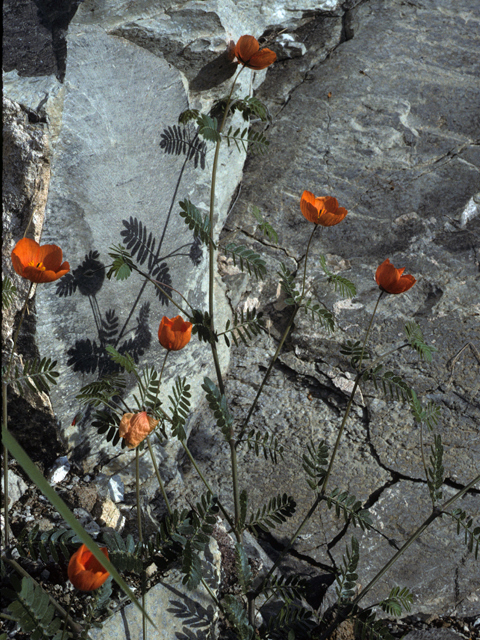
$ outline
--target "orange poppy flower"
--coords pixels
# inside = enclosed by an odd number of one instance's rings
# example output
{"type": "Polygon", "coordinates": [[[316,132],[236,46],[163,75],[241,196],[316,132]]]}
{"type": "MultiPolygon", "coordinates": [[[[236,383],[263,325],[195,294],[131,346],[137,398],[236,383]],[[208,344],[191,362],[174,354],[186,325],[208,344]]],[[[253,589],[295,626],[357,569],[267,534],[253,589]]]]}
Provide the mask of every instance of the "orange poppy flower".
{"type": "Polygon", "coordinates": [[[137,447],[154,429],[159,422],[159,421],[147,415],[145,411],[138,413],[127,413],[123,415],[119,427],[119,433],[120,437],[124,438],[128,448],[132,449],[137,447]]]}
{"type": "Polygon", "coordinates": [[[398,294],[409,290],[415,284],[416,280],[412,275],[402,275],[405,269],[405,268],[396,269],[387,258],[377,269],[375,277],[377,283],[382,290],[392,294],[398,294]]]}
{"type": "Polygon", "coordinates": [[[35,283],[51,282],[58,279],[70,271],[70,266],[68,262],[62,262],[63,256],[61,248],[56,245],[45,245],[41,246],[35,241],[29,238],[23,238],[17,242],[12,252],[11,256],[13,267],[17,274],[35,283]]]}
{"type": "Polygon", "coordinates": [[[169,350],[177,351],[185,347],[191,338],[192,327],[192,323],[185,321],[179,316],[170,319],[165,316],[161,320],[158,332],[159,341],[162,346],[169,350]]]}
{"type": "MultiPolygon", "coordinates": [[[[84,543],[78,550],[74,553],[70,559],[68,567],[68,577],[71,583],[78,589],[84,591],[91,591],[96,589],[103,585],[110,575],[98,561],[84,543]]],[[[109,559],[107,548],[100,548],[100,551],[109,559]]]]}
{"type": "Polygon", "coordinates": [[[315,224],[328,227],[333,226],[341,222],[347,216],[347,211],[344,207],[339,207],[337,199],[333,197],[315,197],[313,193],[305,190],[302,195],[300,203],[300,207],[303,214],[306,219],[315,224]]]}
{"type": "Polygon", "coordinates": [[[276,59],[276,54],[268,48],[261,49],[259,44],[255,37],[246,35],[240,37],[234,49],[234,54],[239,63],[255,71],[262,70],[274,63],[276,59]]]}

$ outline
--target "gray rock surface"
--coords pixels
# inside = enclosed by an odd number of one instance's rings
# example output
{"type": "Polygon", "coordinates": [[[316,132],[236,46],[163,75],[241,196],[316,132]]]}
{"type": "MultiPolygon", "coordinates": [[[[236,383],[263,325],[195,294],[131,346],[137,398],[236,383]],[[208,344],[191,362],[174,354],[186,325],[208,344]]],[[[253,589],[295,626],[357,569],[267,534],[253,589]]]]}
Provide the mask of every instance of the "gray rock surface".
{"type": "MultiPolygon", "coordinates": [[[[52,402],[73,457],[88,472],[101,462],[104,473],[131,477],[132,452],[106,465],[119,451],[105,444],[89,425],[88,416],[72,428],[76,392],[105,368],[105,333],[130,341],[141,362],[160,367],[162,355],[155,338],[160,316],[177,314],[134,276],[126,284],[104,280],[107,250],[139,224],[153,237],[173,282],[199,308],[205,304],[206,262],[178,217],[178,200],[188,197],[206,212],[212,156],[210,147],[201,166],[161,151],[162,136],[187,106],[208,109],[225,91],[230,70],[224,59],[226,44],[243,33],[266,34],[279,60],[267,73],[243,74],[239,96],[255,88],[272,112],[269,155],[246,158],[232,149],[223,151],[218,179],[217,234],[262,253],[270,275],[261,283],[250,280],[227,260],[221,258],[217,297],[220,327],[234,310],[259,304],[267,319],[268,334],[231,352],[227,394],[238,421],[245,415],[289,316],[275,275],[283,262],[300,277],[311,225],[300,215],[299,202],[302,191],[334,195],[350,213],[342,224],[319,232],[312,245],[307,283],[317,298],[333,311],[338,330],[332,335],[300,314],[250,425],[283,441],[285,462],[272,467],[241,449],[239,460],[242,487],[248,488],[252,510],[277,493],[292,493],[297,501],[296,515],[270,538],[271,546],[280,549],[312,503],[312,494],[303,480],[302,455],[308,438],[333,445],[353,376],[338,344],[362,338],[377,297],[374,270],[386,257],[418,279],[409,293],[383,298],[371,340],[378,355],[403,342],[403,323],[413,317],[438,351],[431,366],[405,350],[387,364],[414,386],[423,401],[434,400],[443,410],[438,429],[445,447],[446,497],[480,473],[480,379],[479,232],[480,228],[479,9],[477,0],[413,0],[322,1],[306,3],[300,11],[296,2],[125,2],[102,3],[89,0],[81,4],[68,29],[64,84],[58,56],[35,82],[20,64],[7,68],[7,95],[43,119],[49,138],[32,161],[32,141],[15,142],[36,172],[50,147],[52,172],[43,240],[60,244],[73,269],[68,285],[38,290],[38,343],[59,361],[63,384],[52,395],[52,402]],[[356,282],[357,296],[346,302],[330,289],[320,267],[319,254],[325,254],[329,268],[356,282]],[[250,211],[255,204],[279,233],[278,248],[258,233],[250,211]]],[[[367,384],[357,394],[330,484],[353,492],[372,509],[378,533],[368,539],[356,530],[361,543],[361,588],[430,511],[417,427],[401,402],[387,402],[367,384]]],[[[413,610],[469,616],[479,611],[480,573],[451,523],[444,522],[427,533],[371,595],[373,601],[385,596],[393,585],[409,586],[416,594],[413,610]]],[[[353,531],[326,510],[317,513],[294,547],[295,573],[328,572],[338,562],[353,531]]],[[[222,500],[231,508],[228,449],[205,407],[198,408],[190,420],[190,447],[222,500]]],[[[177,446],[156,447],[170,492],[181,499],[196,499],[199,486],[187,462],[177,469],[177,446]]],[[[169,364],[167,376],[188,375],[193,385],[211,372],[208,351],[193,340],[190,349],[169,364]]],[[[156,488],[146,455],[141,466],[144,496],[153,500],[156,488]]],[[[457,505],[480,517],[480,486],[457,505]]],[[[12,106],[13,120],[23,117],[21,107],[12,106]]],[[[221,363],[227,369],[230,355],[224,350],[221,363]]],[[[12,222],[12,240],[20,235],[12,222]]]]}

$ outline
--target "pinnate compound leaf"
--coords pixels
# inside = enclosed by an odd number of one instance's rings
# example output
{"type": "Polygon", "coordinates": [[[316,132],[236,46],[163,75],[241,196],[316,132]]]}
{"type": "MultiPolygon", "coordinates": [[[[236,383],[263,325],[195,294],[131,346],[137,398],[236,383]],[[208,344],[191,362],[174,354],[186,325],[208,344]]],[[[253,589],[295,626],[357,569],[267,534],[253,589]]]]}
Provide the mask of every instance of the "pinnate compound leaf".
{"type": "Polygon", "coordinates": [[[262,216],[258,207],[254,206],[252,208],[252,214],[258,222],[258,228],[272,243],[277,244],[278,242],[278,234],[274,229],[262,216]]]}
{"type": "Polygon", "coordinates": [[[194,590],[198,586],[201,581],[202,575],[202,566],[200,557],[196,554],[190,541],[187,541],[184,547],[183,553],[182,572],[185,574],[181,582],[190,590],[194,590]]]}
{"type": "Polygon", "coordinates": [[[196,309],[192,311],[192,315],[189,317],[189,321],[193,323],[192,334],[197,335],[200,340],[207,343],[218,342],[218,337],[216,333],[212,333],[211,328],[211,319],[209,314],[207,311],[203,312],[196,309]]]}
{"type": "Polygon", "coordinates": [[[383,371],[383,365],[379,363],[376,367],[366,370],[362,376],[364,380],[372,380],[376,390],[381,390],[388,398],[400,401],[410,401],[412,397],[412,390],[402,378],[391,371],[383,371]]]}
{"type": "Polygon", "coordinates": [[[190,401],[191,395],[190,390],[191,386],[186,382],[186,378],[177,377],[173,389],[173,396],[168,396],[171,403],[170,410],[172,418],[172,434],[181,441],[186,440],[186,434],[184,427],[190,411],[190,401]]]}
{"type": "Polygon", "coordinates": [[[216,118],[212,118],[205,114],[199,114],[196,120],[198,127],[198,131],[201,136],[206,140],[214,142],[218,142],[221,140],[221,136],[218,130],[218,124],[216,118]]]}
{"type": "Polygon", "coordinates": [[[337,596],[338,605],[346,604],[355,594],[355,589],[358,578],[356,571],[359,560],[359,547],[357,539],[352,535],[351,544],[351,548],[346,547],[346,555],[343,556],[342,561],[342,565],[339,570],[339,573],[336,577],[336,582],[337,584],[335,588],[337,596]]]}
{"type": "Polygon", "coordinates": [[[356,288],[354,284],[349,280],[330,271],[327,266],[325,256],[321,255],[319,257],[321,266],[324,272],[328,277],[329,281],[334,285],[335,291],[339,290],[341,295],[348,298],[353,298],[356,294],[356,288]]]}
{"type": "Polygon", "coordinates": [[[412,348],[417,352],[421,359],[431,363],[432,360],[432,353],[438,350],[436,348],[425,343],[420,327],[415,322],[411,321],[406,323],[405,328],[405,332],[408,340],[412,348]]]}
{"type": "Polygon", "coordinates": [[[355,616],[355,637],[361,640],[395,640],[388,629],[384,626],[384,622],[380,620],[376,620],[376,613],[367,610],[355,616]]]}
{"type": "Polygon", "coordinates": [[[379,603],[383,611],[385,611],[388,615],[400,617],[403,611],[410,612],[411,610],[411,605],[413,601],[413,595],[407,587],[401,588],[397,586],[392,588],[388,597],[379,603]]]}
{"type": "Polygon", "coordinates": [[[342,515],[347,523],[352,523],[354,527],[359,526],[364,531],[372,528],[372,520],[368,509],[363,509],[361,501],[358,501],[355,496],[347,491],[342,492],[336,487],[326,499],[328,508],[335,507],[335,513],[337,518],[342,515]]]}
{"type": "Polygon", "coordinates": [[[24,391],[27,386],[32,392],[49,392],[51,386],[55,385],[59,374],[55,369],[57,362],[49,358],[33,358],[35,359],[25,361],[22,367],[15,366],[9,381],[20,396],[24,391]]]}
{"type": "Polygon", "coordinates": [[[57,633],[62,624],[62,620],[58,617],[54,617],[55,611],[53,606],[50,602],[47,594],[40,585],[35,585],[30,578],[22,577],[21,589],[16,595],[17,599],[8,606],[10,612],[17,622],[23,632],[28,634],[32,640],[47,640],[57,633]]]}
{"type": "Polygon", "coordinates": [[[181,209],[180,213],[180,217],[184,218],[186,224],[193,233],[194,238],[199,238],[206,246],[211,245],[215,250],[216,246],[210,237],[210,222],[208,214],[202,215],[197,207],[187,199],[179,203],[181,209]]]}
{"type": "Polygon", "coordinates": [[[226,615],[230,623],[235,629],[240,640],[252,640],[254,636],[254,630],[248,622],[247,613],[242,603],[237,600],[233,595],[226,595],[221,603],[223,603],[226,615]]]}
{"type": "Polygon", "coordinates": [[[248,451],[253,450],[258,458],[262,453],[266,460],[270,459],[274,464],[278,464],[278,457],[284,459],[283,453],[284,449],[283,445],[279,443],[278,438],[273,434],[270,435],[259,430],[252,429],[249,433],[247,439],[248,451]]]}
{"type": "Polygon", "coordinates": [[[229,243],[223,247],[226,255],[231,255],[235,266],[238,264],[242,272],[246,269],[250,275],[254,275],[258,279],[263,278],[266,274],[266,264],[260,255],[242,245],[237,245],[234,243],[229,243]]]}
{"type": "Polygon", "coordinates": [[[121,245],[113,245],[107,254],[114,260],[107,273],[107,278],[110,279],[114,277],[118,280],[125,280],[131,275],[134,265],[130,252],[121,245]]]}
{"type": "Polygon", "coordinates": [[[431,454],[429,458],[430,465],[427,469],[427,482],[432,502],[434,506],[438,501],[442,499],[443,494],[441,488],[443,484],[444,477],[443,456],[443,451],[444,451],[440,435],[434,435],[434,443],[431,447],[431,454]]]}
{"type": "Polygon", "coordinates": [[[463,510],[458,508],[446,514],[456,522],[457,526],[457,536],[463,531],[464,535],[464,542],[469,552],[474,554],[475,561],[477,560],[479,555],[480,541],[480,526],[474,527],[474,522],[473,517],[463,510]]]}
{"type": "Polygon", "coordinates": [[[238,541],[235,545],[235,557],[237,573],[239,582],[242,588],[242,594],[245,595],[250,589],[252,582],[252,574],[249,563],[247,555],[242,545],[238,541]]]}
{"type": "Polygon", "coordinates": [[[357,341],[347,340],[342,346],[340,350],[341,354],[346,356],[350,359],[350,363],[353,368],[357,368],[357,366],[361,359],[364,360],[370,359],[370,355],[363,347],[361,342],[357,341]]]}
{"type": "Polygon", "coordinates": [[[13,301],[17,292],[17,289],[9,277],[5,276],[2,281],[2,308],[5,310],[9,308],[13,301]]]}
{"type": "Polygon", "coordinates": [[[268,503],[264,505],[251,515],[247,526],[252,530],[254,534],[257,534],[257,528],[267,532],[280,524],[286,522],[287,518],[292,517],[295,512],[296,506],[295,500],[290,496],[284,493],[270,499],[268,503]]]}
{"type": "Polygon", "coordinates": [[[229,333],[236,347],[238,345],[241,340],[245,344],[255,336],[259,335],[264,329],[264,324],[262,319],[263,313],[261,312],[257,313],[256,309],[252,308],[245,311],[235,312],[233,319],[233,324],[231,327],[228,319],[225,330],[222,334],[227,345],[230,346],[229,333]]]}
{"type": "Polygon", "coordinates": [[[440,419],[441,408],[432,401],[429,401],[426,406],[423,406],[417,396],[415,391],[412,389],[411,391],[410,406],[415,420],[419,423],[424,423],[431,431],[435,425],[437,425],[440,419]]]}
{"type": "Polygon", "coordinates": [[[106,350],[109,354],[112,360],[122,368],[128,373],[136,372],[136,366],[135,362],[133,358],[129,353],[121,354],[111,345],[107,345],[106,350]]]}
{"type": "Polygon", "coordinates": [[[308,477],[307,482],[311,489],[318,491],[327,472],[328,458],[328,447],[323,439],[316,447],[313,441],[307,444],[307,453],[302,455],[303,461],[303,468],[308,477]]]}
{"type": "Polygon", "coordinates": [[[218,426],[220,428],[226,439],[229,442],[231,438],[231,428],[233,420],[228,409],[225,396],[221,393],[213,382],[207,377],[205,377],[202,387],[206,393],[206,398],[211,410],[212,410],[218,426]]]}

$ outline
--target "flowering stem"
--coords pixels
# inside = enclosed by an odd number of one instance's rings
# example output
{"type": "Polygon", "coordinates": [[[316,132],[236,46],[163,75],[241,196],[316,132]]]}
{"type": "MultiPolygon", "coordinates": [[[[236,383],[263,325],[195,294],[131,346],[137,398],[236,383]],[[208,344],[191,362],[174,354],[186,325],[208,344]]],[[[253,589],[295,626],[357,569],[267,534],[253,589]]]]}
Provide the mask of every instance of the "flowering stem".
{"type": "Polygon", "coordinates": [[[163,482],[161,478],[152,447],[150,441],[149,436],[146,438],[152,460],[157,478],[169,515],[173,513],[169,502],[163,482]]]}
{"type": "Polygon", "coordinates": [[[340,611],[337,617],[328,628],[319,638],[319,640],[325,640],[331,637],[332,633],[342,621],[346,619],[359,602],[377,583],[390,568],[420,536],[433,521],[441,516],[454,502],[460,498],[476,484],[480,481],[480,475],[477,475],[470,483],[444,503],[441,507],[434,507],[431,514],[428,517],[397,552],[374,577],[351,603],[342,611],[340,611]]]}
{"type": "Polygon", "coordinates": [[[160,283],[156,280],[152,278],[146,273],[144,272],[135,265],[133,265],[134,270],[135,270],[147,280],[149,281],[161,291],[164,296],[186,316],[189,316],[188,312],[185,311],[179,304],[175,302],[173,298],[164,291],[163,287],[167,287],[179,295],[190,308],[190,309],[194,310],[193,306],[189,303],[185,296],[179,291],[175,289],[171,286],[163,283],[160,283]]]}
{"type": "Polygon", "coordinates": [[[141,511],[140,494],[139,459],[139,450],[137,446],[136,451],[136,491],[137,513],[137,521],[138,525],[139,541],[141,542],[143,541],[142,528],[141,511]]]}

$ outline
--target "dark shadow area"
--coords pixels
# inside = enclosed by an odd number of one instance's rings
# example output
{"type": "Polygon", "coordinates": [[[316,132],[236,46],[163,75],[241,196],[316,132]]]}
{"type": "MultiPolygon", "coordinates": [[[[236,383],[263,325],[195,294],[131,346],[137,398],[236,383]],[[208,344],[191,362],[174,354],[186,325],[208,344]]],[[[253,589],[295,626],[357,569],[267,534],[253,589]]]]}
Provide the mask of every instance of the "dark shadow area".
{"type": "Polygon", "coordinates": [[[237,70],[238,66],[230,57],[228,51],[226,51],[204,66],[190,83],[190,89],[194,91],[205,91],[218,86],[233,76],[237,70]]]}

